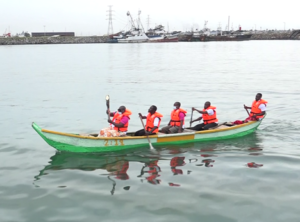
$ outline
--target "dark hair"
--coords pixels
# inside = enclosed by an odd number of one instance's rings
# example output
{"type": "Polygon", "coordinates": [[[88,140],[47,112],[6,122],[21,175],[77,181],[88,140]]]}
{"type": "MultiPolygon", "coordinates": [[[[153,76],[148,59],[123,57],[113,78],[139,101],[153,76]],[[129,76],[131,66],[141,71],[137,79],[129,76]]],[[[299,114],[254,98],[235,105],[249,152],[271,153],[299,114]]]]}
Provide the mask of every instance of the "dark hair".
{"type": "Polygon", "coordinates": [[[179,102],[174,102],[177,103],[179,106],[180,108],[181,104],[180,102],[179,102]]]}
{"type": "Polygon", "coordinates": [[[152,106],[155,112],[157,109],[158,108],[154,105],[152,105],[152,106]]]}
{"type": "Polygon", "coordinates": [[[261,93],[257,93],[258,96],[259,94],[262,98],[262,94],[261,93]]]}

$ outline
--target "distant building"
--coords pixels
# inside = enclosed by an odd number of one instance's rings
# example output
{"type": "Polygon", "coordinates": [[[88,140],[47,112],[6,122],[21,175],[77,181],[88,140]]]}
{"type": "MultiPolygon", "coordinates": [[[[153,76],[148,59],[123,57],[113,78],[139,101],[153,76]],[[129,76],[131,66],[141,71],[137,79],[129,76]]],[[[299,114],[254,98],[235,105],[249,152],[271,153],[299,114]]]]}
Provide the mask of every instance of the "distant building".
{"type": "Polygon", "coordinates": [[[38,37],[49,36],[47,37],[54,36],[75,36],[75,33],[73,32],[32,32],[31,35],[33,37],[38,37]]]}

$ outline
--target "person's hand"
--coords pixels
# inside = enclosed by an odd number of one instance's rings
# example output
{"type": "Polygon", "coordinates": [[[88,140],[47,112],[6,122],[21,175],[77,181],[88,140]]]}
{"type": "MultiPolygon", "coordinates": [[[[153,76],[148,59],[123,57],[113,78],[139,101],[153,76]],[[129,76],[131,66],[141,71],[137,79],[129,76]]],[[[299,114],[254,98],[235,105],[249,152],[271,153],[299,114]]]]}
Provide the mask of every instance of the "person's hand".
{"type": "Polygon", "coordinates": [[[247,107],[244,103],[244,108],[247,109],[247,107]]]}
{"type": "Polygon", "coordinates": [[[139,117],[143,118],[142,117],[142,114],[140,113],[138,113],[139,117]]]}
{"type": "Polygon", "coordinates": [[[110,109],[107,109],[106,113],[110,115],[110,109]]]}
{"type": "Polygon", "coordinates": [[[196,110],[193,106],[192,109],[192,111],[195,111],[196,110]]]}
{"type": "Polygon", "coordinates": [[[113,123],[113,122],[109,117],[108,122],[109,123],[113,123]]]}

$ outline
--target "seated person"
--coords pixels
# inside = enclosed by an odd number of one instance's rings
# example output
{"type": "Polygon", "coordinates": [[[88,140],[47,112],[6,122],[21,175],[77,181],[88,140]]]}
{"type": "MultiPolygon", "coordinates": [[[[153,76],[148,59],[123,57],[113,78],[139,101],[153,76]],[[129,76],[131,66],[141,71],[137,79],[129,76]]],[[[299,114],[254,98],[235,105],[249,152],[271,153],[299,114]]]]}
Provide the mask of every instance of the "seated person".
{"type": "Polygon", "coordinates": [[[108,119],[108,123],[110,123],[111,127],[115,130],[119,131],[120,132],[126,133],[127,132],[130,118],[129,116],[133,113],[129,110],[125,108],[127,107],[123,106],[120,106],[117,112],[112,112],[112,114],[108,108],[107,112],[113,117],[112,121],[109,117],[108,119]]]}
{"type": "Polygon", "coordinates": [[[212,104],[208,101],[204,103],[204,108],[202,111],[198,110],[193,107],[192,110],[195,111],[196,111],[202,114],[202,117],[200,117],[197,119],[190,122],[191,123],[195,122],[196,121],[200,121],[202,118],[204,122],[188,129],[197,130],[195,131],[207,130],[218,125],[218,121],[216,111],[216,107],[210,105],[212,104]]]}
{"type": "Polygon", "coordinates": [[[261,93],[257,93],[257,94],[254,101],[253,102],[251,107],[244,105],[244,107],[247,111],[249,113],[247,109],[251,109],[251,111],[248,118],[244,121],[246,122],[246,120],[250,121],[261,120],[266,113],[266,107],[267,101],[266,101],[262,99],[262,95],[261,93]]]}
{"type": "Polygon", "coordinates": [[[141,115],[143,114],[139,113],[140,118],[143,119],[147,119],[145,129],[138,130],[134,135],[137,136],[153,135],[157,133],[158,131],[159,126],[161,122],[161,117],[162,119],[163,115],[157,112],[156,113],[157,107],[153,105],[149,108],[147,117],[141,115]],[[146,129],[146,133],[145,131],[146,129]]]}
{"type": "Polygon", "coordinates": [[[183,131],[184,127],[184,119],[186,115],[187,111],[184,110],[180,108],[181,104],[180,102],[175,102],[174,105],[173,110],[171,113],[171,119],[168,124],[168,126],[163,127],[159,132],[168,134],[171,133],[180,133],[183,131]]]}

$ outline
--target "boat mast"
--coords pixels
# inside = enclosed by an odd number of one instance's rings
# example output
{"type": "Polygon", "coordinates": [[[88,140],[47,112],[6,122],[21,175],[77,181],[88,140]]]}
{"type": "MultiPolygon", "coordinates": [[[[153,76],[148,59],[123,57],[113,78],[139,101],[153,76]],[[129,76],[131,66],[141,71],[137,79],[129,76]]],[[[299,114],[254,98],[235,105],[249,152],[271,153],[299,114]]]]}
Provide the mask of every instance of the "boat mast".
{"type": "Polygon", "coordinates": [[[229,33],[230,25],[230,16],[228,16],[228,31],[229,33]]]}
{"type": "Polygon", "coordinates": [[[147,23],[147,31],[149,31],[150,23],[150,16],[148,14],[147,23]]]}
{"type": "Polygon", "coordinates": [[[130,20],[132,28],[133,30],[135,27],[135,25],[131,15],[129,11],[127,12],[127,16],[131,17],[130,18],[130,20]]]}
{"type": "MultiPolygon", "coordinates": [[[[143,33],[145,33],[145,31],[140,19],[141,10],[139,10],[138,15],[138,24],[140,24],[142,29],[143,33]]],[[[138,26],[138,28],[139,28],[139,27],[138,26]]],[[[140,29],[139,30],[140,32],[140,29]]]]}
{"type": "Polygon", "coordinates": [[[138,22],[137,20],[138,29],[139,35],[140,33],[140,26],[139,28],[140,22],[140,15],[141,11],[139,9],[138,14],[138,22]]]}

